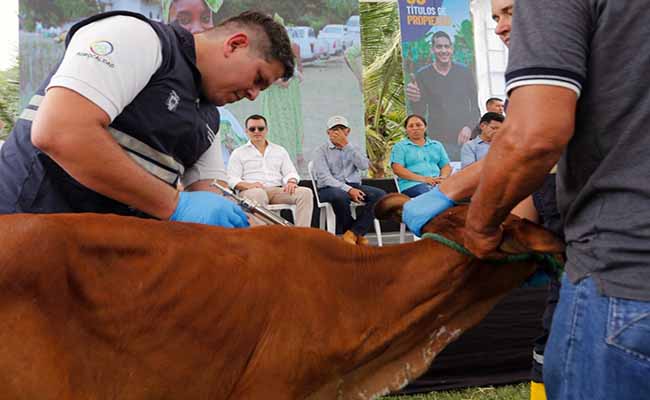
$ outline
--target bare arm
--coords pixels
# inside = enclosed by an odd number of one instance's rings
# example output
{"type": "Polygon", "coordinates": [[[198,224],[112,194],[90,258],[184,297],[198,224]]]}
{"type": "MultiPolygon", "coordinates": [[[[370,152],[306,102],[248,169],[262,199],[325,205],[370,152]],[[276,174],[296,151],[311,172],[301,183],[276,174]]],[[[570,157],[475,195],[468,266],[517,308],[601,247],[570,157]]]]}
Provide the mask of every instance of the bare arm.
{"type": "Polygon", "coordinates": [[[545,176],[557,162],[573,133],[575,121],[576,95],[572,90],[560,87],[535,85],[517,88],[512,94],[508,118],[497,135],[485,160],[485,167],[468,213],[467,226],[471,236],[470,243],[474,243],[473,249],[477,255],[484,255],[495,247],[500,239],[497,234],[500,225],[512,208],[516,204],[540,186],[545,176]]]}
{"type": "Polygon", "coordinates": [[[453,171],[453,170],[450,164],[447,164],[441,168],[440,173],[440,178],[447,178],[450,176],[453,171]]]}
{"type": "Polygon", "coordinates": [[[390,165],[396,175],[401,178],[413,181],[421,182],[425,183],[429,183],[427,180],[428,177],[417,174],[411,171],[399,163],[394,162],[390,165]]]}
{"type": "Polygon", "coordinates": [[[32,141],[35,146],[47,154],[79,182],[90,189],[161,219],[168,219],[174,211],[178,200],[179,192],[162,181],[151,175],[135,163],[117,143],[107,130],[110,120],[108,115],[93,103],[72,90],[54,86],[48,91],[40,107],[32,127],[32,141]]]}

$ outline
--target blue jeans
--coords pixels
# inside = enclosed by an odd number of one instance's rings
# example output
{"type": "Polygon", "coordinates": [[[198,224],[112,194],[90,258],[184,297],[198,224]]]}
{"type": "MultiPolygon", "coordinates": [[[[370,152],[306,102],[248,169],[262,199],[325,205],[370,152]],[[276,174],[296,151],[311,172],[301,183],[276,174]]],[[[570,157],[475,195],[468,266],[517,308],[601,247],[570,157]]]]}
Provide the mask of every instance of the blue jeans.
{"type": "Polygon", "coordinates": [[[641,400],[650,398],[650,302],[636,301],[599,295],[592,277],[587,277],[574,286],[565,276],[561,285],[560,298],[552,324],[550,337],[546,348],[544,364],[544,379],[548,400],[576,400],[580,399],[607,400],[641,400]]]}
{"type": "Polygon", "coordinates": [[[352,218],[350,207],[351,200],[347,192],[339,188],[329,187],[318,189],[319,199],[323,202],[328,202],[332,204],[336,218],[337,233],[341,233],[351,229],[355,234],[362,236],[366,234],[370,229],[374,220],[374,206],[377,201],[387,193],[383,190],[375,187],[364,185],[347,183],[351,186],[364,192],[366,205],[356,210],[357,220],[352,218]]]}
{"type": "Polygon", "coordinates": [[[415,186],[409,188],[401,192],[404,194],[412,198],[416,197],[429,191],[436,187],[425,183],[422,183],[415,186]]]}

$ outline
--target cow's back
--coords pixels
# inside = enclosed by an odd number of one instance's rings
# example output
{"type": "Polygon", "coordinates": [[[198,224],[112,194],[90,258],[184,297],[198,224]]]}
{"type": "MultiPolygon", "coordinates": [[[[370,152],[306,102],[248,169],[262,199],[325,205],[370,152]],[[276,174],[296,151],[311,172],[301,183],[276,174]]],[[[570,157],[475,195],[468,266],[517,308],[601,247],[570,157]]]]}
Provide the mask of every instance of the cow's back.
{"type": "Polygon", "coordinates": [[[98,398],[227,398],[244,371],[268,322],[267,307],[273,296],[254,295],[270,291],[273,283],[258,270],[268,264],[257,253],[269,255],[269,249],[251,247],[254,230],[236,231],[192,224],[170,223],[129,218],[87,214],[83,215],[18,215],[1,217],[0,284],[0,342],[4,348],[0,356],[0,390],[10,398],[98,398]]]}

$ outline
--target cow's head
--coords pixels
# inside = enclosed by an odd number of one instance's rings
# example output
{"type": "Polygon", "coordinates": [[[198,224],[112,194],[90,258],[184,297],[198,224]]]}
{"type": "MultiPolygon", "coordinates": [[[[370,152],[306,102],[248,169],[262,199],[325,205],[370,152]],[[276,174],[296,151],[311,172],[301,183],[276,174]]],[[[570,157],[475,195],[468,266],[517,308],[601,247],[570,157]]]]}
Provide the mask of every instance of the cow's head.
{"type": "MultiPolygon", "coordinates": [[[[562,253],[565,245],[554,235],[539,225],[511,214],[503,224],[503,241],[499,248],[500,252],[513,254],[527,252],[562,253]]],[[[445,211],[428,222],[422,229],[422,233],[437,233],[462,244],[464,235],[465,223],[468,207],[467,205],[461,205],[445,211]]],[[[401,222],[403,205],[411,199],[407,196],[397,193],[392,193],[383,197],[375,206],[375,216],[380,219],[391,219],[401,222]]],[[[493,255],[498,258],[498,254],[493,255]]]]}

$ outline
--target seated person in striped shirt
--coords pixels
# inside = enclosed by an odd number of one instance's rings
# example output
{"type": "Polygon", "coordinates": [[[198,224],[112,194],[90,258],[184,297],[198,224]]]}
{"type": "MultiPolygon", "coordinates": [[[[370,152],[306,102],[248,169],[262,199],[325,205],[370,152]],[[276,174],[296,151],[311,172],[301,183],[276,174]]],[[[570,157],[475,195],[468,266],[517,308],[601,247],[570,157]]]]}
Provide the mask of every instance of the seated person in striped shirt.
{"type": "Polygon", "coordinates": [[[427,138],[426,132],[427,123],[423,117],[415,114],[408,116],[404,124],[408,137],[394,145],[391,154],[391,167],[398,178],[398,185],[401,192],[411,197],[415,197],[430,190],[451,174],[452,170],[447,153],[441,142],[427,138]]]}
{"type": "Polygon", "coordinates": [[[498,113],[492,112],[487,112],[482,117],[479,124],[481,135],[464,144],[461,149],[461,169],[485,157],[489,149],[493,136],[499,129],[504,120],[504,116],[498,113]]]}
{"type": "Polygon", "coordinates": [[[367,245],[368,241],[365,235],[369,230],[374,220],[374,205],[386,193],[381,189],[362,184],[360,171],[369,169],[369,159],[357,147],[349,143],[348,138],[350,131],[348,120],[341,116],[332,116],[327,122],[328,142],[316,149],[313,164],[313,172],[317,185],[320,201],[331,203],[335,213],[337,230],[343,232],[343,240],[352,244],[367,245]],[[357,215],[356,220],[352,218],[350,206],[351,201],[365,203],[364,207],[357,215]]]}
{"type": "Polygon", "coordinates": [[[307,227],[311,226],[311,221],[313,209],[313,194],[309,188],[298,186],[299,176],[286,150],[282,146],[272,143],[266,139],[268,132],[268,126],[265,117],[256,114],[248,117],[245,123],[249,142],[234,150],[229,160],[227,169],[228,183],[231,188],[239,191],[241,195],[262,205],[275,204],[296,204],[296,218],[295,225],[307,227]]]}

